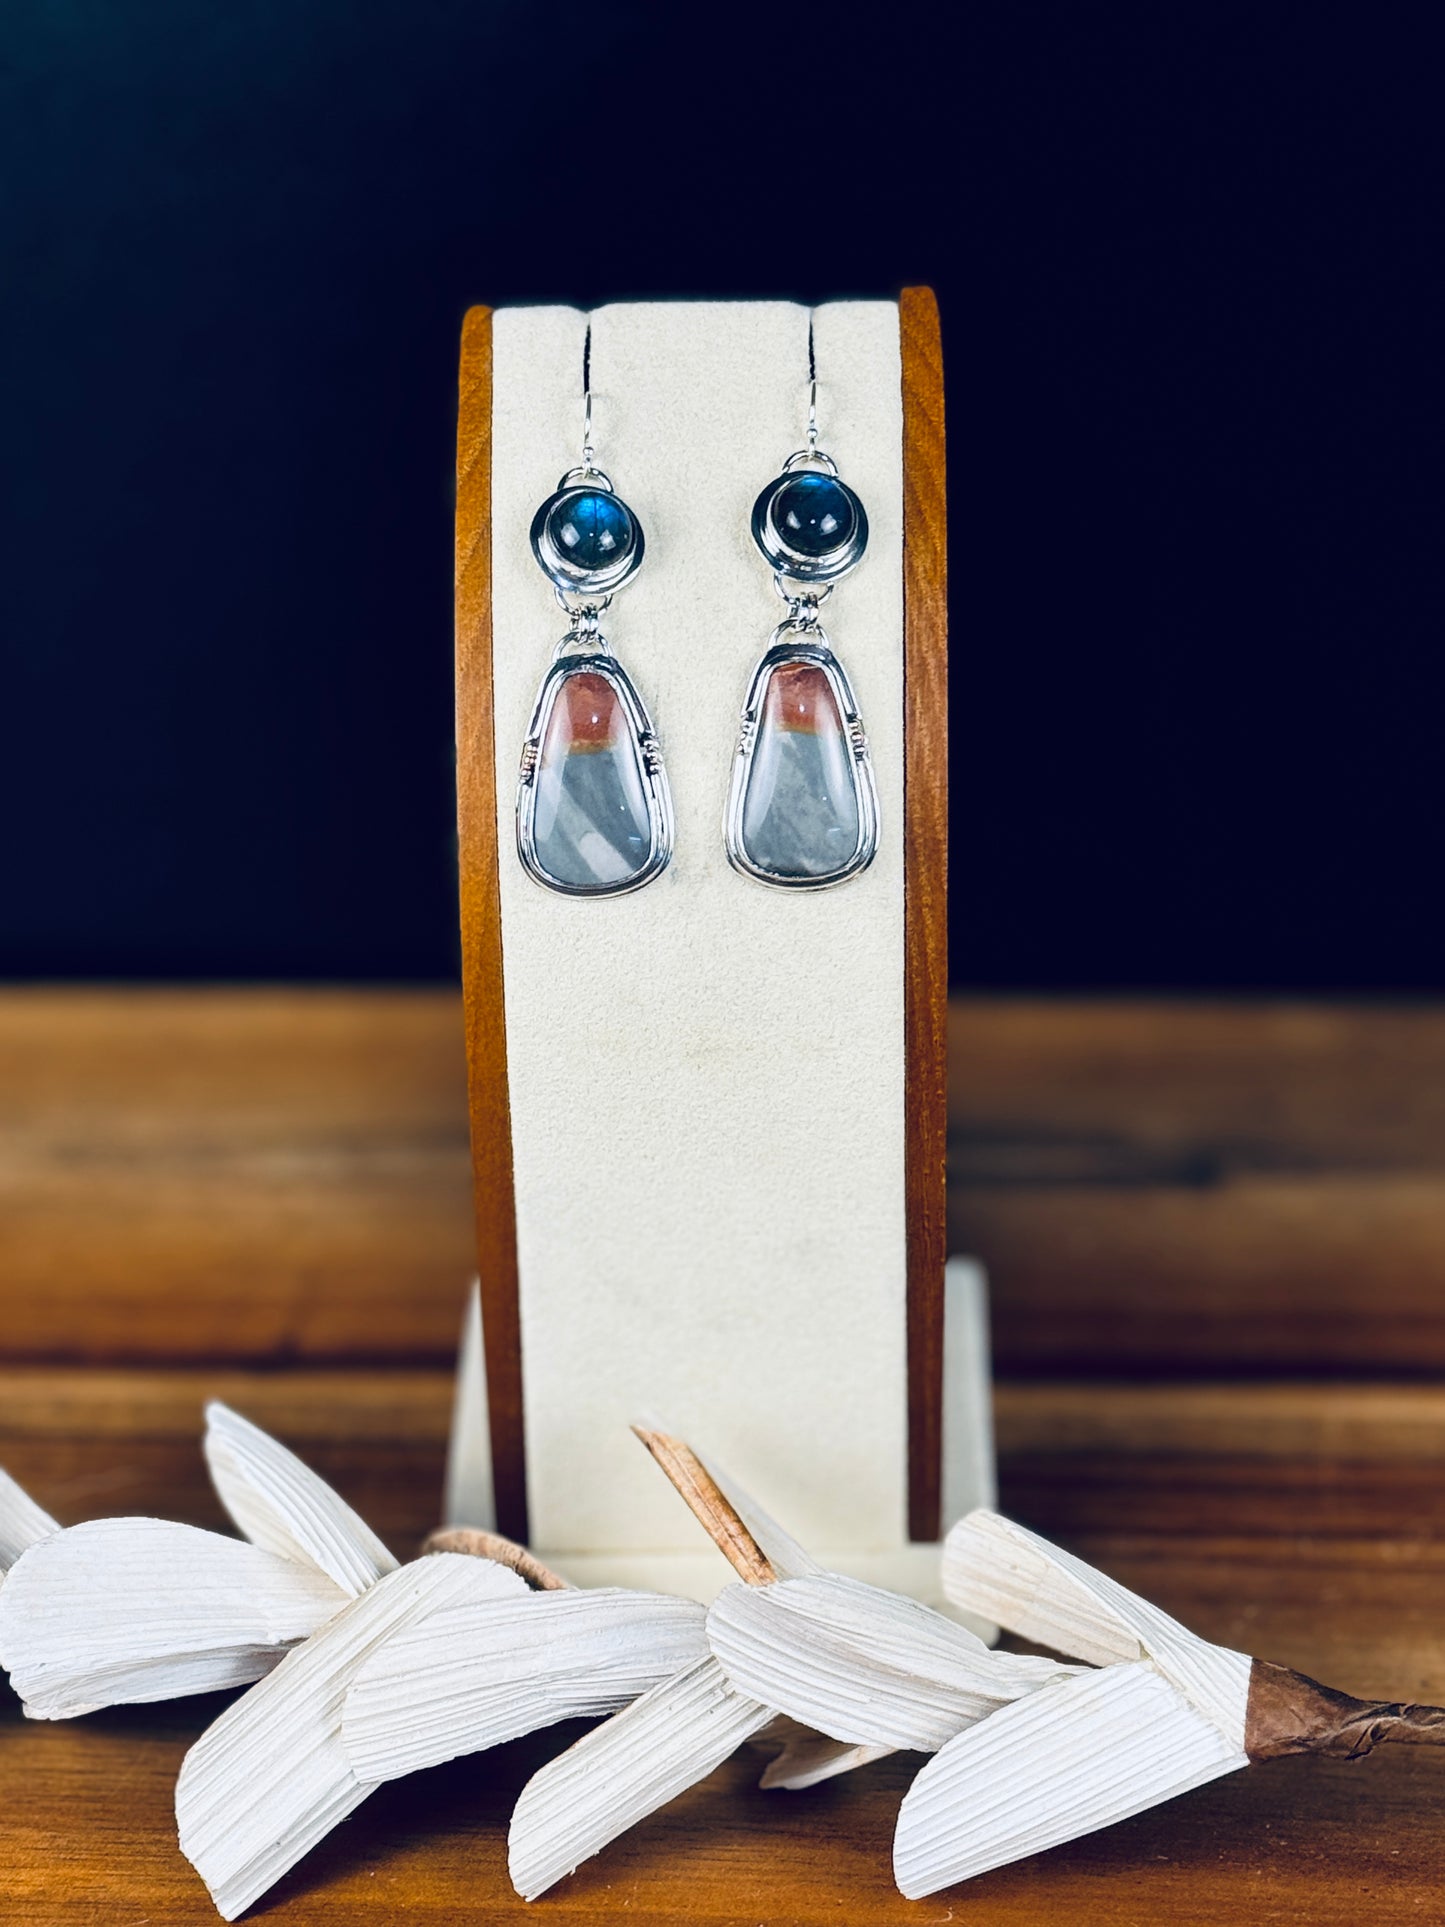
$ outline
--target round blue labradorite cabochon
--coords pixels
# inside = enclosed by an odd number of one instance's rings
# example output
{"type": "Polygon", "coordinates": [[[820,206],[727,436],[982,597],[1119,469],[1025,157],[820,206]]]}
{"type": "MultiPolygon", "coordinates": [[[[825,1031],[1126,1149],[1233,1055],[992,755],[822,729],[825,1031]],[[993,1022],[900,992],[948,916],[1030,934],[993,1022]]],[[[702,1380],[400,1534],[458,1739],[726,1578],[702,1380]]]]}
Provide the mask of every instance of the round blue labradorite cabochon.
{"type": "Polygon", "coordinates": [[[610,569],[625,559],[636,544],[636,525],[627,507],[616,495],[604,489],[584,488],[566,492],[553,506],[548,517],[548,535],[557,552],[575,569],[588,572],[610,569]]]}
{"type": "Polygon", "coordinates": [[[813,560],[827,556],[852,540],[858,518],[851,493],[837,479],[825,473],[807,471],[790,476],[772,497],[771,516],[778,535],[789,550],[813,560]]]}

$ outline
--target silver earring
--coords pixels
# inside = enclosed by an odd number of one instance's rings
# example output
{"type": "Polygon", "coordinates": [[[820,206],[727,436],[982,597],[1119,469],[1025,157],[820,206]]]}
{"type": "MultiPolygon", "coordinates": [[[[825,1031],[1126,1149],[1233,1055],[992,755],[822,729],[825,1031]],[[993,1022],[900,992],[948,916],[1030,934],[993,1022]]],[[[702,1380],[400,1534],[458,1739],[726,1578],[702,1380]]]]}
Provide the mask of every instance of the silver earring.
{"type": "Polygon", "coordinates": [[[837,463],[817,447],[816,378],[811,383],[807,446],[791,455],[758,497],[752,513],[752,537],[774,572],[775,588],[789,607],[749,680],[730,783],[724,830],[727,856],[735,869],[765,884],[798,891],[836,886],[866,868],[876,854],[878,831],[877,795],[868,744],[851,686],[820,622],[819,606],[865,553],[869,528],[862,501],[840,478],[837,463]]]}
{"type": "Polygon", "coordinates": [[[517,803],[517,843],[520,860],[532,879],[549,889],[575,898],[617,896],[639,889],[666,868],[673,851],[673,814],[661,749],[644,703],[601,631],[600,623],[616,590],[634,575],[645,553],[642,526],[593,457],[590,386],[586,390],[583,462],[566,472],[533,517],[530,547],[571,621],[539,690],[522,752],[517,803]]]}

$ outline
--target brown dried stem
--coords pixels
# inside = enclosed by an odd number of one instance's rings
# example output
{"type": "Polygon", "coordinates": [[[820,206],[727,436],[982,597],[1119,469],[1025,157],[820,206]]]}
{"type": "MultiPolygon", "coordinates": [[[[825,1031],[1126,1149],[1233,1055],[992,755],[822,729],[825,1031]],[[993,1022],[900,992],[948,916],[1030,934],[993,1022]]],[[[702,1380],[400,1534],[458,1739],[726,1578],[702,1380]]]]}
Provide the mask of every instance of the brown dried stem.
{"type": "Polygon", "coordinates": [[[487,1558],[514,1571],[535,1590],[543,1591],[568,1589],[568,1583],[539,1560],[526,1548],[503,1536],[480,1528],[454,1526],[439,1528],[430,1534],[423,1544],[422,1553],[452,1552],[487,1558]]]}
{"type": "Polygon", "coordinates": [[[1390,1741],[1445,1745],[1445,1708],[1401,1702],[1367,1702],[1339,1692],[1293,1670],[1257,1659],[1253,1660],[1246,1720],[1245,1749],[1254,1762],[1303,1752],[1350,1759],[1364,1758],[1378,1744],[1390,1741]]]}
{"type": "Polygon", "coordinates": [[[704,1465],[685,1442],[640,1424],[631,1427],[740,1577],[753,1586],[774,1583],[777,1574],[752,1535],[704,1465]]]}

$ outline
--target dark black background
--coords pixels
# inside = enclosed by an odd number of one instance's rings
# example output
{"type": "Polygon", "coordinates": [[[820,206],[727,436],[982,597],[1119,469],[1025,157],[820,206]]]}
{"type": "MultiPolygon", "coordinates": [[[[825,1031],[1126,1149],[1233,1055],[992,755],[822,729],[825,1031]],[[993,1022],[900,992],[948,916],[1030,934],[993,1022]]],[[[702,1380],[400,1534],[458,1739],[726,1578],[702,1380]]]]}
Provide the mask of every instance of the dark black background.
{"type": "Polygon", "coordinates": [[[429,0],[33,0],[4,10],[3,150],[4,748],[0,764],[0,966],[9,976],[439,978],[455,972],[450,743],[450,474],[456,334],[467,303],[695,293],[823,298],[931,281],[942,301],[950,398],[954,676],[954,979],[975,986],[1442,988],[1440,715],[1431,698],[1441,638],[1443,99],[1430,10],[1315,5],[878,7],[860,23],[828,4],[728,8],[429,0]]]}

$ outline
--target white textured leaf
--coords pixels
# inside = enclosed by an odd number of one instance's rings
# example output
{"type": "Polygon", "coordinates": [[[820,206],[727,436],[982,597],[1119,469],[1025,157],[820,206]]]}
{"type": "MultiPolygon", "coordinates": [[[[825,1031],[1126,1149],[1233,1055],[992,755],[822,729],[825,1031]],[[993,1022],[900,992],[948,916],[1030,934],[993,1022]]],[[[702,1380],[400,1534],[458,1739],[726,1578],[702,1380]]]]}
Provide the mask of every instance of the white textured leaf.
{"type": "Polygon", "coordinates": [[[908,1898],[917,1898],[1114,1823],[1249,1762],[1149,1664],[1136,1661],[1062,1679],[974,1725],[948,1743],[921,1771],[902,1804],[895,1840],[894,1867],[898,1885],[908,1898]]]}
{"type": "Polygon", "coordinates": [[[715,1654],[735,1689],[851,1746],[937,1750],[966,1725],[1070,1670],[1049,1659],[992,1652],[968,1630],[918,1602],[838,1574],[822,1573],[761,1587],[730,1585],[719,1594],[708,1614],[708,1637],[715,1654]]]}
{"type": "Polygon", "coordinates": [[[759,1737],[761,1741],[780,1741],[780,1750],[770,1762],[759,1781],[760,1788],[767,1790],[802,1790],[883,1758],[897,1750],[890,1746],[855,1746],[840,1742],[782,1715],[759,1737]]]}
{"type": "Polygon", "coordinates": [[[213,1483],[228,1513],[248,1540],[277,1554],[318,1567],[350,1597],[358,1596],[385,1574],[397,1570],[397,1561],[360,1517],[322,1479],[279,1442],[222,1403],[209,1403],[204,1448],[213,1483]]]}
{"type": "Polygon", "coordinates": [[[715,1660],[707,1658],[659,1686],[592,1731],[531,1778],[518,1800],[509,1832],[509,1865],[514,1886],[527,1900],[536,1897],[635,1824],[703,1778],[773,1718],[773,1711],[733,1691],[715,1660]]]}
{"type": "Polygon", "coordinates": [[[981,1508],[966,1515],[946,1536],[941,1574],[946,1597],[958,1606],[992,1620],[1019,1635],[1099,1666],[1140,1659],[1143,1650],[1136,1630],[1098,1591],[1071,1572],[1059,1550],[994,1512],[981,1508]]]}
{"type": "Polygon", "coordinates": [[[322,1574],[257,1547],[189,1526],[139,1518],[99,1520],[57,1531],[23,1551],[0,1590],[0,1659],[32,1718],[65,1718],[106,1705],[159,1700],[245,1684],[268,1672],[288,1646],[312,1633],[345,1604],[345,1595],[322,1574]]]}
{"type": "Polygon", "coordinates": [[[535,1592],[518,1597],[458,1598],[427,1612],[381,1644],[359,1669],[346,1699],[342,1738],[353,1769],[364,1780],[382,1781],[492,1746],[561,1719],[610,1714],[707,1655],[704,1608],[690,1600],[616,1589],[535,1592]]]}
{"type": "Polygon", "coordinates": [[[39,1506],[9,1474],[0,1469],[0,1580],[25,1550],[40,1540],[60,1530],[58,1523],[39,1506]]]}
{"type": "Polygon", "coordinates": [[[186,1755],[177,1785],[176,1810],[182,1849],[204,1879],[223,1918],[235,1919],[363,1800],[371,1788],[354,1774],[341,1742],[344,1695],[358,1666],[378,1643],[417,1615],[486,1584],[502,1595],[525,1590],[524,1582],[505,1568],[464,1555],[438,1553],[394,1571],[340,1613],[217,1719],[186,1755]]]}
{"type": "Polygon", "coordinates": [[[970,1514],[950,1531],[943,1552],[944,1593],[955,1604],[993,1619],[1016,1634],[1104,1666],[1146,1656],[1189,1702],[1217,1725],[1233,1749],[1242,1748],[1252,1660],[1248,1656],[1207,1642],[1154,1606],[1067,1552],[995,1513],[983,1509],[970,1514]]]}

